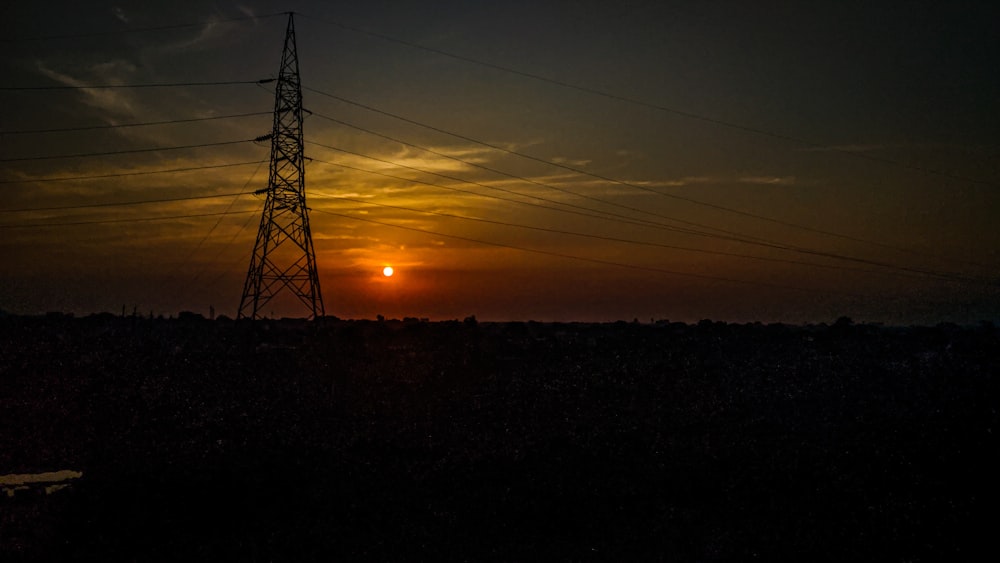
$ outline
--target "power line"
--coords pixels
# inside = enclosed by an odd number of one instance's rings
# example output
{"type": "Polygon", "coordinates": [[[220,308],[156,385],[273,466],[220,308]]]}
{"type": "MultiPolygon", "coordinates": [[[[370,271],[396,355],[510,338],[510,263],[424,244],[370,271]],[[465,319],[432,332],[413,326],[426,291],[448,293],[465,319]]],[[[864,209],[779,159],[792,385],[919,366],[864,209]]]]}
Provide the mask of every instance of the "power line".
{"type": "Polygon", "coordinates": [[[715,255],[726,256],[812,267],[875,274],[900,276],[904,277],[922,279],[922,276],[898,272],[873,270],[827,264],[821,264],[796,260],[760,256],[690,247],[600,235],[543,227],[508,222],[443,212],[417,209],[401,206],[381,203],[321,192],[313,192],[320,195],[367,205],[477,222],[571,236],[635,245],[662,248],[715,255]]]}
{"type": "MultiPolygon", "coordinates": [[[[245,183],[241,191],[235,194],[228,195],[236,195],[225,210],[230,211],[240,197],[249,193],[248,188],[259,171],[263,162],[263,160],[255,169],[245,183]]],[[[214,224],[205,235],[187,256],[192,257],[201,249],[202,246],[215,231],[219,226],[224,218],[224,216],[220,216],[214,224]]],[[[204,269],[204,264],[195,273],[191,280],[189,285],[193,285],[201,275],[204,269]]]]}
{"type": "MultiPolygon", "coordinates": [[[[385,139],[424,151],[470,166],[519,180],[524,182],[585,199],[631,211],[645,214],[669,221],[731,235],[727,239],[741,242],[754,241],[772,244],[779,244],[764,238],[751,236],[725,229],[672,217],[581,193],[541,182],[452,156],[435,150],[386,135],[340,120],[316,112],[312,113],[318,117],[385,139]]],[[[628,223],[633,224],[637,221],[651,225],[667,227],[661,223],[648,221],[616,213],[551,200],[534,195],[523,194],[510,190],[503,190],[511,193],[573,207],[624,219],[628,223]]],[[[701,236],[717,236],[712,234],[696,230],[671,228],[668,230],[701,236]]],[[[372,157],[319,144],[319,146],[368,158],[372,157]]],[[[469,182],[492,189],[503,189],[487,185],[469,182]]],[[[411,168],[424,173],[437,174],[411,168]]],[[[390,163],[399,166],[407,166],[394,163],[390,163]]],[[[441,176],[450,179],[456,179],[451,177],[441,176]]]]}
{"type": "MultiPolygon", "coordinates": [[[[324,96],[382,115],[430,130],[483,146],[495,150],[607,182],[651,193],[705,207],[802,230],[888,249],[917,256],[942,259],[985,267],[985,264],[942,256],[932,256],[905,248],[812,227],[703,201],[688,197],[664,192],[647,187],[612,178],[510,149],[420,122],[362,103],[308,87],[302,89],[324,96]]],[[[726,232],[732,232],[708,226],[698,225],[704,228],[726,232]]]]}
{"type": "MultiPolygon", "coordinates": [[[[315,162],[408,182],[472,195],[502,201],[591,218],[680,233],[757,245],[782,250],[795,250],[788,247],[772,244],[761,243],[740,238],[717,235],[688,229],[684,229],[653,222],[640,220],[630,220],[624,216],[611,217],[534,203],[493,195],[480,193],[455,187],[402,177],[386,173],[313,158],[311,160],[315,162]]],[[[393,164],[391,161],[387,161],[354,153],[349,153],[378,161],[393,164]]],[[[403,165],[398,166],[414,169],[419,172],[436,175],[436,173],[429,172],[403,165]]],[[[590,209],[580,206],[572,206],[581,209],[590,209]]],[[[757,258],[752,255],[744,255],[748,258],[757,258]]],[[[458,179],[454,179],[463,183],[471,183],[458,179]]],[[[553,201],[543,198],[539,198],[543,201],[553,201]]],[[[443,177],[452,179],[449,175],[443,177]]],[[[484,186],[473,182],[472,184],[484,186]]]]}
{"type": "MultiPolygon", "coordinates": [[[[680,229],[656,223],[650,223],[666,229],[693,235],[728,240],[764,247],[839,260],[871,265],[889,269],[919,274],[957,281],[979,281],[951,272],[942,272],[896,265],[883,262],[791,245],[783,244],[754,237],[747,237],[731,231],[709,227],[709,229],[730,233],[736,236],[725,236],[707,232],[687,229],[680,229]]],[[[438,173],[432,172],[359,153],[327,145],[313,141],[312,144],[325,148],[377,161],[427,174],[461,182],[523,195],[507,190],[438,173]]],[[[692,225],[704,227],[702,224],[661,216],[667,219],[692,225]]],[[[571,205],[535,196],[526,196],[563,205],[571,205]]],[[[591,211],[588,207],[573,206],[591,211]]]]}
{"type": "MultiPolygon", "coordinates": [[[[404,117],[372,106],[315,89],[304,87],[303,89],[382,115],[430,130],[483,146],[495,150],[537,162],[601,180],[641,190],[703,206],[749,216],[755,218],[781,222],[780,220],[759,216],[738,210],[705,202],[691,198],[666,193],[588,172],[577,168],[517,151],[413,120],[404,117]]],[[[814,230],[808,227],[793,225],[808,230],[814,230]]]]}
{"type": "MultiPolygon", "coordinates": [[[[642,220],[630,220],[626,218],[615,218],[586,212],[523,201],[495,195],[481,193],[465,189],[412,179],[381,172],[315,158],[309,158],[314,162],[398,180],[418,184],[495,200],[530,206],[542,209],[592,218],[640,226],[657,228],[674,231],[685,232],[685,230],[642,220]]],[[[524,197],[536,197],[524,194],[524,197]]],[[[560,202],[555,202],[561,205],[567,205],[560,202]]],[[[550,201],[542,198],[541,201],[550,201]]],[[[510,193],[521,195],[517,192],[510,193]]]]}
{"type": "Polygon", "coordinates": [[[154,88],[187,87],[223,86],[232,85],[245,85],[262,84],[271,82],[275,79],[262,79],[246,81],[220,81],[198,82],[168,83],[133,84],[109,84],[73,85],[27,86],[0,87],[0,91],[43,91],[66,90],[103,89],[131,89],[154,88]]]}
{"type": "Polygon", "coordinates": [[[73,210],[93,208],[127,206],[175,202],[221,198],[226,197],[242,195],[242,192],[233,193],[185,197],[156,199],[150,200],[138,200],[123,202],[111,202],[61,206],[8,209],[0,209],[0,213],[73,210]]]}
{"type": "Polygon", "coordinates": [[[8,224],[0,224],[0,228],[9,229],[34,228],[61,227],[86,225],[107,224],[143,222],[192,218],[212,217],[222,215],[229,215],[249,213],[256,213],[256,210],[249,210],[196,214],[138,218],[120,219],[96,220],[50,223],[8,224]]]}
{"type": "MultiPolygon", "coordinates": [[[[313,141],[312,144],[328,149],[415,171],[421,173],[436,176],[450,180],[526,197],[590,212],[582,215],[598,218],[613,220],[629,224],[652,227],[679,233],[734,241],[787,250],[798,250],[798,248],[777,243],[763,238],[746,235],[737,232],[672,217],[641,209],[618,204],[590,196],[582,195],[572,191],[553,187],[518,176],[509,176],[570,194],[635,212],[644,213],[665,220],[719,232],[724,235],[689,228],[673,226],[616,213],[554,200],[536,195],[528,194],[426,170],[313,141]],[[608,216],[593,215],[593,213],[599,213],[608,216]]],[[[458,159],[461,162],[476,166],[474,164],[458,159]]],[[[436,184],[427,184],[438,187],[444,187],[436,184]]],[[[545,208],[552,209],[547,206],[537,206],[545,208]]],[[[337,166],[346,166],[339,164],[333,164],[337,166]]],[[[517,203],[527,203],[513,200],[517,203]]],[[[401,178],[412,182],[413,180],[401,178]]]]}
{"type": "Polygon", "coordinates": [[[488,241],[392,223],[338,213],[315,207],[314,211],[344,218],[438,236],[480,244],[538,254],[604,265],[679,276],[741,284],[754,285],[770,288],[814,293],[816,292],[855,297],[867,298],[868,296],[852,293],[833,290],[813,289],[762,282],[672,270],[605,260],[544,250],[488,241]]]}
{"type": "Polygon", "coordinates": [[[47,160],[117,155],[124,154],[131,154],[199,148],[232,145],[256,141],[253,139],[242,139],[244,140],[229,141],[188,145],[178,146],[122,150],[92,153],[83,153],[60,155],[50,155],[30,157],[6,158],[0,160],[0,162],[17,162],[47,160]]]}
{"type": "MultiPolygon", "coordinates": [[[[196,270],[187,283],[184,283],[178,294],[186,297],[190,295],[190,287],[194,285],[205,271],[206,264],[216,264],[220,256],[253,219],[253,215],[250,215],[239,229],[211,260],[204,262],[200,262],[196,270]]],[[[196,246],[187,254],[189,263],[199,251],[203,245],[219,226],[226,216],[220,216],[196,246]]],[[[248,188],[259,171],[263,162],[261,162],[249,177],[241,190],[231,202],[225,211],[229,212],[242,195],[249,193],[248,188]]],[[[177,272],[189,270],[186,263],[185,266],[173,271],[168,281],[172,281],[177,272]]]]}
{"type": "Polygon", "coordinates": [[[224,19],[210,20],[199,22],[137,28],[81,33],[26,37],[11,37],[0,39],[0,43],[26,42],[50,40],[83,38],[134,33],[179,29],[251,20],[264,19],[287,14],[287,11],[261,15],[236,17],[224,19]]]}
{"type": "MultiPolygon", "coordinates": [[[[594,217],[593,213],[599,213],[620,219],[631,224],[651,225],[677,232],[692,234],[699,234],[695,231],[674,227],[610,212],[558,201],[535,195],[523,193],[496,186],[429,171],[384,159],[316,142],[310,140],[311,144],[327,149],[391,165],[397,167],[412,170],[419,173],[431,175],[458,182],[482,187],[491,190],[502,192],[581,210],[588,211],[587,215],[594,217]]],[[[408,179],[396,177],[410,182],[426,183],[408,179]]],[[[516,200],[508,200],[516,203],[529,204],[516,200]]],[[[327,163],[337,166],[348,167],[341,164],[327,163]]],[[[436,184],[426,184],[438,187],[444,187],[436,184]]],[[[484,195],[474,192],[468,192],[477,195],[484,195]]],[[[552,209],[547,206],[535,206],[552,209]]],[[[374,172],[362,169],[360,170],[366,172],[374,172]]]]}
{"type": "Polygon", "coordinates": [[[89,175],[65,177],[46,177],[29,179],[11,180],[1,180],[0,184],[14,184],[44,182],[54,182],[111,178],[133,176],[162,174],[222,168],[244,166],[252,164],[258,164],[265,161],[249,161],[245,162],[178,168],[148,171],[116,173],[96,175],[89,175]]]}
{"type": "Polygon", "coordinates": [[[305,15],[310,19],[383,40],[488,68],[573,90],[655,110],[731,129],[754,134],[808,147],[827,150],[839,154],[946,178],[1000,188],[998,182],[967,177],[935,169],[911,164],[888,158],[847,150],[802,138],[761,128],[728,121],[637,99],[532,73],[412,42],[338,22],[321,19],[305,15]]]}
{"type": "MultiPolygon", "coordinates": [[[[214,287],[231,268],[241,263],[245,264],[249,262],[250,257],[252,254],[252,249],[243,253],[240,258],[229,263],[226,268],[221,268],[216,276],[208,281],[200,285],[203,291],[207,288],[214,287]]],[[[211,263],[217,262],[224,252],[227,247],[249,226],[254,217],[252,215],[247,217],[243,224],[225,244],[225,245],[215,256],[211,263]]],[[[257,209],[254,214],[259,214],[261,210],[257,209]]],[[[261,201],[261,209],[265,203],[261,201]]]]}
{"type": "MultiPolygon", "coordinates": [[[[535,207],[541,209],[572,214],[597,219],[647,227],[661,228],[667,230],[679,230],[672,227],[638,219],[632,220],[625,218],[612,217],[535,203],[494,195],[481,193],[475,191],[418,180],[381,172],[310,157],[310,161],[338,167],[416,184],[424,185],[490,199],[535,207]]],[[[501,191],[505,191],[525,197],[540,198],[499,188],[501,191]]],[[[560,202],[552,202],[561,205],[567,205],[560,202]]],[[[552,201],[544,198],[539,201],[552,201]]],[[[463,180],[458,180],[462,183],[469,183],[463,180]]],[[[581,206],[580,209],[588,209],[581,206]]]]}
{"type": "MultiPolygon", "coordinates": [[[[799,251],[796,247],[787,246],[755,237],[747,237],[734,232],[707,226],[697,223],[648,212],[647,213],[663,219],[726,233],[731,236],[721,235],[693,229],[672,226],[615,213],[558,201],[535,195],[524,194],[515,191],[425,170],[383,159],[312,141],[312,144],[328,149],[415,171],[421,173],[436,176],[450,180],[522,196],[586,211],[590,213],[576,213],[595,218],[617,221],[635,225],[651,227],[684,234],[727,240],[784,250],[799,251]],[[601,213],[611,217],[596,216],[592,213],[601,213]]],[[[431,183],[396,177],[396,178],[451,190],[466,191],[431,183]]],[[[561,211],[565,210],[514,200],[509,200],[517,203],[561,211]]],[[[351,168],[343,164],[327,163],[337,166],[351,168]]],[[[380,174],[372,171],[357,169],[366,172],[380,174]]],[[[484,195],[474,192],[468,192],[477,195],[484,195]]]]}
{"type": "MultiPolygon", "coordinates": [[[[788,250],[789,247],[779,246],[775,243],[755,237],[744,236],[734,232],[703,225],[698,223],[670,217],[626,206],[619,206],[630,210],[642,212],[667,220],[726,233],[733,236],[720,235],[694,229],[673,226],[607,211],[595,209],[570,203],[562,202],[536,195],[526,194],[512,190],[443,174],[429,171],[384,159],[312,141],[311,144],[339,152],[356,156],[425,174],[436,176],[450,180],[547,202],[589,212],[577,214],[600,219],[612,220],[629,224],[656,228],[679,233],[761,245],[788,250]],[[594,213],[604,214],[606,216],[594,215],[594,213]]],[[[440,185],[392,176],[363,169],[358,170],[456,191],[462,191],[478,195],[485,195],[440,185]]],[[[560,211],[564,210],[517,200],[509,200],[505,198],[496,198],[521,204],[560,211]]],[[[343,164],[327,163],[337,166],[352,168],[343,164]]],[[[591,199],[612,205],[616,204],[597,199],[591,199]]],[[[567,193],[576,194],[567,190],[567,193]]]]}
{"type": "Polygon", "coordinates": [[[106,125],[74,127],[64,128],[39,129],[0,131],[0,135],[42,134],[47,133],[67,132],[99,130],[164,125],[239,118],[266,115],[271,115],[272,112],[256,112],[254,113],[249,113],[218,116],[160,121],[106,125]]]}
{"type": "MultiPolygon", "coordinates": [[[[499,174],[525,182],[586,199],[632,211],[646,214],[670,221],[732,235],[729,237],[718,237],[741,242],[755,241],[773,245],[778,244],[773,241],[699,223],[676,218],[629,206],[547,184],[472,162],[354,125],[344,121],[313,112],[318,117],[382,138],[434,154],[463,164],[499,174]]],[[[573,207],[624,219],[626,223],[634,224],[638,221],[644,224],[666,227],[660,223],[651,222],[611,212],[573,205],[531,195],[459,179],[422,170],[329,146],[318,143],[314,143],[325,148],[369,158],[425,173],[432,174],[493,189],[499,189],[511,193],[573,207]]],[[[669,228],[678,232],[703,236],[718,236],[713,234],[696,230],[669,228]]],[[[774,248],[797,248],[783,245],[774,248]]]]}
{"type": "MultiPolygon", "coordinates": [[[[359,131],[420,150],[470,166],[518,180],[524,182],[577,197],[635,212],[642,213],[666,220],[699,227],[729,234],[738,234],[731,231],[678,219],[631,206],[625,205],[541,182],[452,156],[432,149],[383,134],[340,120],[313,111],[313,115],[359,131]]],[[[630,222],[636,219],[620,214],[589,208],[583,208],[597,213],[601,213],[616,217],[628,218],[630,222]]],[[[561,205],[571,205],[565,203],[547,199],[510,190],[504,190],[513,193],[546,201],[552,201],[561,205]]],[[[755,237],[746,237],[751,239],[762,240],[755,237]]],[[[493,189],[499,189],[491,186],[484,186],[493,189]]]]}

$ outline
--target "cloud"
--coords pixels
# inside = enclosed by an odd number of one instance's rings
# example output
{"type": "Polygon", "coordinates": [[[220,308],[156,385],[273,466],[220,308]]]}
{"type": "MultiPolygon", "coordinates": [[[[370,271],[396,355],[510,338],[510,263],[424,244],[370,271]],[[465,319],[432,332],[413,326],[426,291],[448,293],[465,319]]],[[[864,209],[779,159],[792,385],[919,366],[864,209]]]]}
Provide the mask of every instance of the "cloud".
{"type": "Polygon", "coordinates": [[[240,12],[249,17],[256,19],[256,14],[253,9],[245,5],[241,4],[237,6],[237,7],[240,12]]]}
{"type": "Polygon", "coordinates": [[[701,176],[692,176],[675,179],[651,180],[622,179],[618,181],[607,180],[596,178],[584,179],[574,174],[564,174],[538,178],[534,180],[553,185],[585,187],[602,186],[621,188],[623,183],[648,188],[671,188],[688,186],[698,184],[718,183],[724,180],[720,178],[701,176]]]}
{"type": "MultiPolygon", "coordinates": [[[[627,189],[624,184],[655,190],[659,188],[678,188],[711,185],[719,186],[736,183],[740,184],[788,186],[802,184],[795,176],[751,176],[735,178],[727,176],[687,176],[678,178],[658,179],[630,179],[624,178],[620,181],[606,180],[598,178],[585,178],[570,173],[532,178],[540,183],[567,188],[571,190],[577,189],[595,195],[593,188],[605,188],[604,195],[612,196],[619,195],[639,195],[643,192],[627,189]]],[[[559,198],[558,194],[549,194],[548,197],[559,198]]]]}
{"type": "MultiPolygon", "coordinates": [[[[95,88],[86,88],[87,82],[52,69],[40,61],[35,64],[39,72],[45,76],[61,84],[78,88],[84,98],[83,103],[117,117],[133,117],[137,112],[135,101],[127,91],[117,89],[95,88]]],[[[90,66],[88,70],[95,77],[95,81],[113,85],[126,83],[123,77],[134,73],[136,69],[134,65],[126,61],[114,60],[90,66]]],[[[114,124],[114,119],[108,118],[109,123],[114,124]]]]}
{"type": "Polygon", "coordinates": [[[228,33],[225,28],[233,26],[220,25],[219,18],[214,15],[206,22],[197,34],[193,37],[165,44],[157,49],[158,52],[166,54],[172,54],[177,52],[198,49],[211,42],[224,37],[228,33]]]}
{"type": "Polygon", "coordinates": [[[474,164],[483,164],[489,161],[488,157],[494,150],[477,146],[468,146],[466,147],[428,147],[434,152],[412,149],[406,147],[388,159],[405,168],[409,166],[432,172],[453,172],[470,170],[475,168],[474,164]]]}
{"type": "Polygon", "coordinates": [[[387,155],[372,151],[365,151],[373,156],[370,158],[349,154],[338,154],[335,159],[339,163],[360,169],[387,173],[407,177],[419,172],[442,173],[466,172],[476,169],[474,165],[488,162],[487,155],[491,149],[458,147],[432,148],[437,154],[408,147],[404,147],[387,155]]]}
{"type": "Polygon", "coordinates": [[[650,188],[665,187],[681,187],[701,184],[716,183],[720,182],[720,178],[716,178],[705,176],[688,176],[677,179],[659,180],[637,180],[627,181],[627,183],[650,188]]]}
{"type": "Polygon", "coordinates": [[[365,194],[354,192],[348,192],[344,193],[336,192],[327,192],[311,192],[309,196],[320,198],[349,199],[355,199],[372,198],[376,196],[373,194],[365,194]]]}
{"type": "Polygon", "coordinates": [[[879,144],[846,144],[844,145],[838,145],[818,146],[804,147],[795,149],[801,152],[870,152],[884,150],[893,148],[893,145],[879,144]]]}
{"type": "Polygon", "coordinates": [[[168,52],[186,50],[198,47],[200,45],[209,41],[220,34],[216,32],[218,28],[218,24],[211,21],[207,23],[195,37],[166,45],[162,50],[168,52]]]}
{"type": "Polygon", "coordinates": [[[564,157],[554,157],[550,160],[557,164],[567,165],[577,167],[582,167],[587,165],[592,161],[589,159],[572,159],[564,157]]]}
{"type": "Polygon", "coordinates": [[[327,234],[323,232],[313,231],[311,236],[315,240],[336,241],[365,242],[380,243],[381,239],[372,236],[348,234],[327,234]]]}
{"type": "Polygon", "coordinates": [[[779,185],[786,186],[795,185],[797,182],[796,177],[792,176],[779,177],[775,176],[755,176],[753,177],[743,177],[739,179],[739,183],[762,185],[779,185]]]}

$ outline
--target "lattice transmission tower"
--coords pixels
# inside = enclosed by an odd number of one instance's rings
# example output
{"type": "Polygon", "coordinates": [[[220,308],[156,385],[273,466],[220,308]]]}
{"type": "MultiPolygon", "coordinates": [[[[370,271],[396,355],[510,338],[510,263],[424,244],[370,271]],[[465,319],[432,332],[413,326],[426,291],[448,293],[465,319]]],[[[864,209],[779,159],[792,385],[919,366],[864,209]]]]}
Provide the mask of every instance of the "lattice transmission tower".
{"type": "Polygon", "coordinates": [[[276,85],[272,132],[269,136],[271,141],[270,165],[268,185],[254,193],[267,195],[255,244],[243,290],[237,318],[259,318],[264,307],[282,291],[292,295],[308,308],[313,317],[325,315],[306,203],[302,118],[302,96],[293,20],[291,12],[288,21],[280,69],[276,85]]]}

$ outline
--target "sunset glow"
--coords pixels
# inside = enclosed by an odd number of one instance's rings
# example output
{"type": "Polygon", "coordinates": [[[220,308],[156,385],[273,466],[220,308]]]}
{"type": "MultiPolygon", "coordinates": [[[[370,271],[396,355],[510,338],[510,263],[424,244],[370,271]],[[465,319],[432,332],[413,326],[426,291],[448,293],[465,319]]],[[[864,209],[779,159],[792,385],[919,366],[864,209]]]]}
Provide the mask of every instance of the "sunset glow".
{"type": "MultiPolygon", "coordinates": [[[[723,11],[700,2],[599,3],[569,18],[553,3],[481,3],[431,16],[428,11],[306,1],[295,20],[303,108],[304,188],[326,314],[352,319],[386,315],[503,320],[699,320],[821,322],[843,316],[886,323],[1000,321],[1000,298],[990,285],[1000,262],[1000,232],[993,224],[1000,202],[994,60],[1000,56],[989,16],[937,2],[900,14],[873,4],[859,18],[848,4],[787,3],[766,9],[738,3],[723,11]]],[[[185,11],[157,1],[120,7],[71,2],[49,15],[30,4],[11,3],[4,70],[0,222],[0,311],[33,314],[62,309],[80,314],[127,309],[169,315],[183,310],[232,315],[239,302],[262,216],[269,169],[275,83],[288,17],[269,2],[252,0],[228,11],[192,4],[185,11]]],[[[268,314],[299,316],[298,301],[275,299],[268,314]]]]}
{"type": "Polygon", "coordinates": [[[987,530],[995,512],[996,373],[1000,370],[1000,41],[995,2],[707,2],[703,0],[442,2],[59,0],[4,4],[0,61],[0,561],[117,560],[127,554],[168,560],[741,560],[950,559],[995,548],[987,530]]]}

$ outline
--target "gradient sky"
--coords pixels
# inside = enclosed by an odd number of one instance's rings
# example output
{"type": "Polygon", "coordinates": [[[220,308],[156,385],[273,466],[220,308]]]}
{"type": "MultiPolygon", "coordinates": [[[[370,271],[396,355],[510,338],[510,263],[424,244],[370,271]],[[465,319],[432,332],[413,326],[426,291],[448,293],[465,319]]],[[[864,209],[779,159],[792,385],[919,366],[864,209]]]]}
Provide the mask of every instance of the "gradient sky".
{"type": "MultiPolygon", "coordinates": [[[[459,318],[474,314],[482,320],[695,320],[821,322],[847,315],[858,321],[908,323],[999,321],[1000,149],[1000,39],[990,3],[870,2],[748,2],[94,2],[8,3],[2,10],[4,87],[259,80],[277,74],[288,10],[294,11],[304,95],[308,201],[327,314],[348,318],[400,317],[459,318]],[[580,87],[575,89],[433,52],[440,51],[580,87]],[[532,156],[536,161],[496,150],[474,140],[532,156]],[[391,279],[380,275],[385,264],[397,270],[391,279]],[[584,89],[644,102],[631,103],[584,89]]],[[[76,158],[41,157],[244,140],[269,133],[273,95],[265,85],[139,89],[2,90],[0,184],[6,197],[0,206],[0,309],[14,313],[128,311],[169,315],[185,310],[235,315],[263,202],[259,196],[243,195],[137,205],[10,211],[253,192],[267,184],[267,147],[248,142],[203,148],[76,158]],[[168,121],[259,112],[263,115],[163,125],[54,132],[25,131],[168,121]],[[194,171],[120,176],[127,173],[233,164],[194,171]],[[119,174],[101,179],[37,181],[46,178],[119,174]]],[[[304,311],[275,303],[274,316],[301,316],[304,311]]]]}

